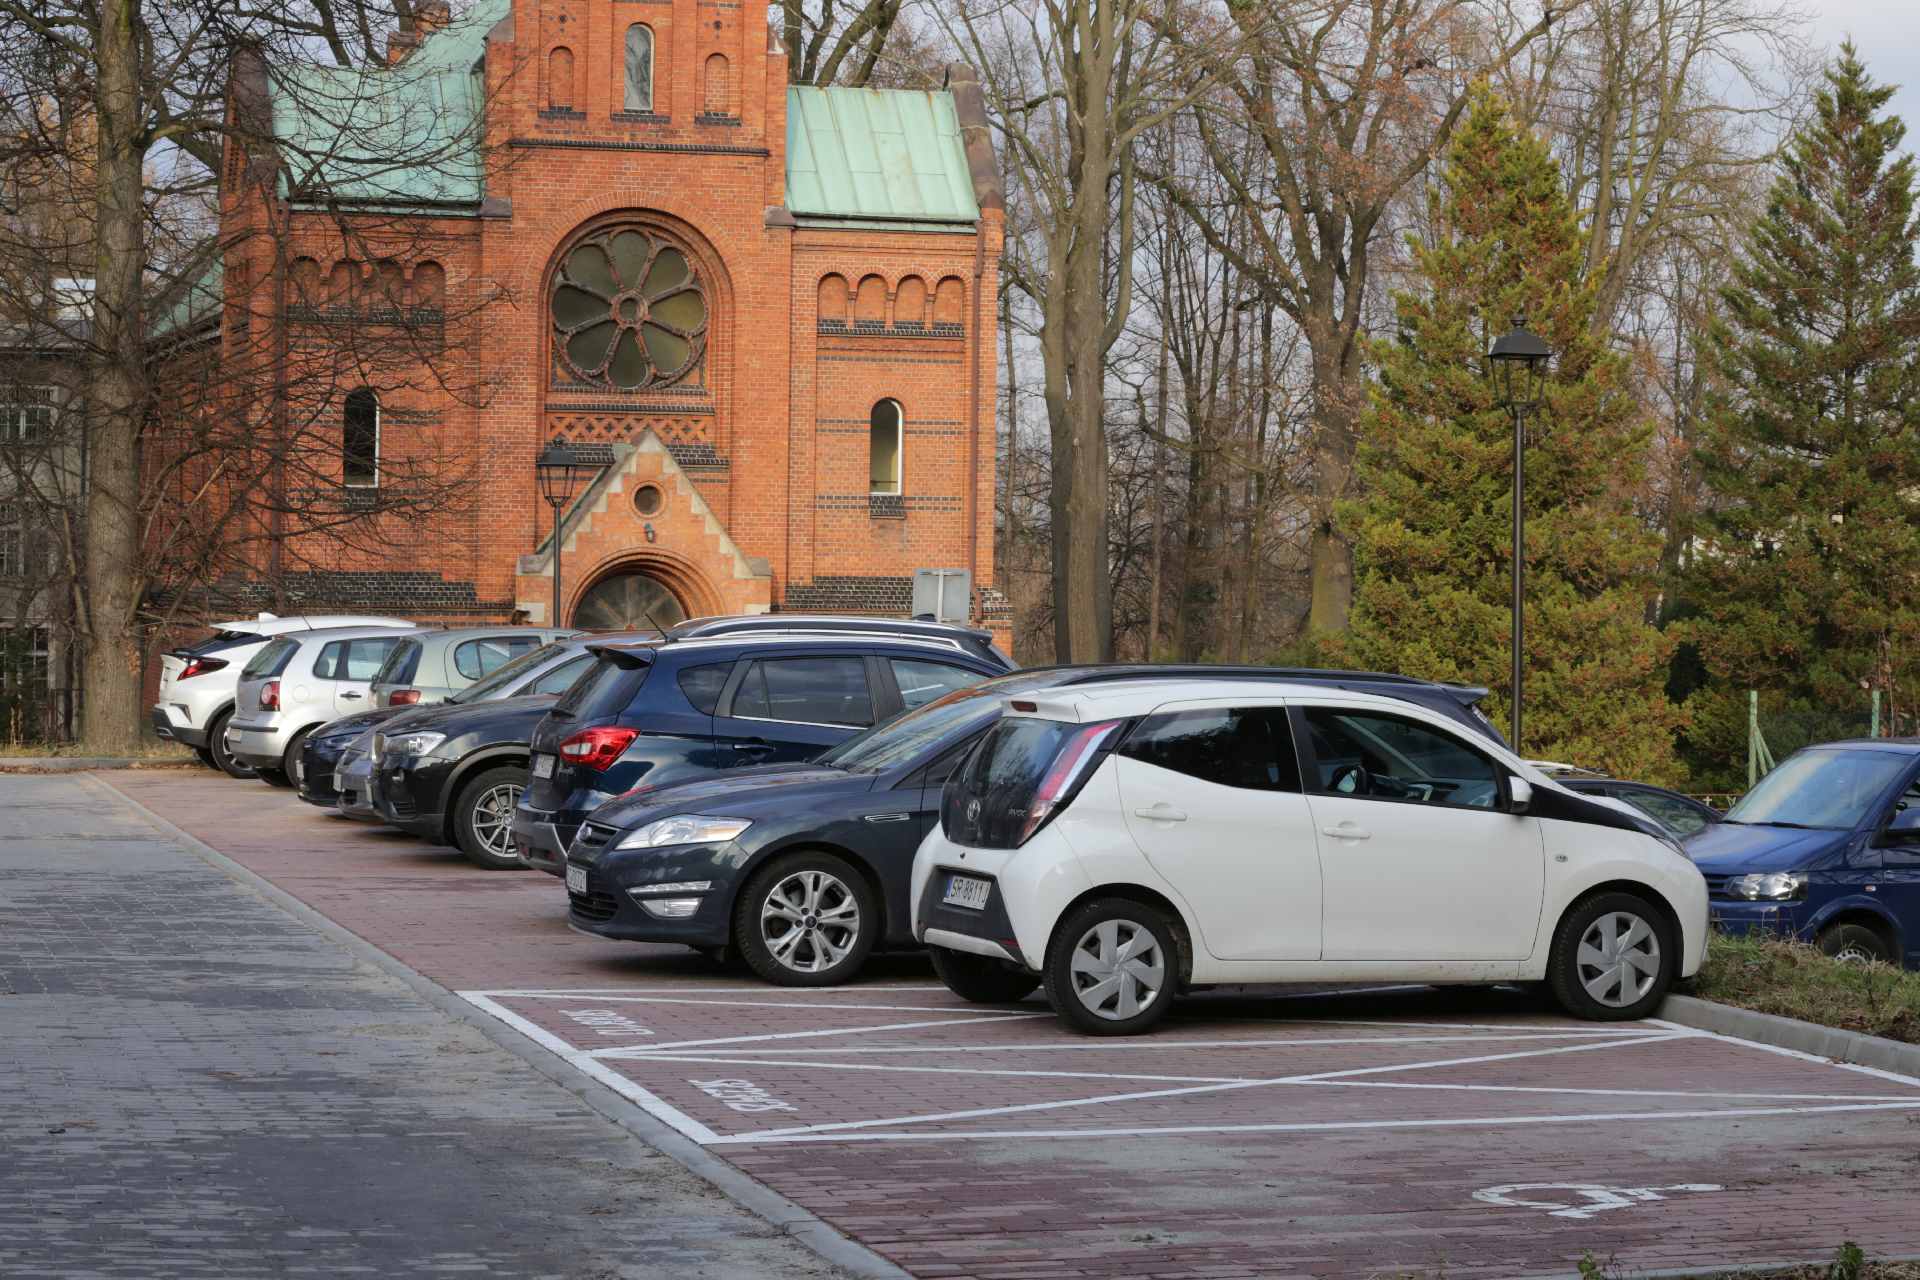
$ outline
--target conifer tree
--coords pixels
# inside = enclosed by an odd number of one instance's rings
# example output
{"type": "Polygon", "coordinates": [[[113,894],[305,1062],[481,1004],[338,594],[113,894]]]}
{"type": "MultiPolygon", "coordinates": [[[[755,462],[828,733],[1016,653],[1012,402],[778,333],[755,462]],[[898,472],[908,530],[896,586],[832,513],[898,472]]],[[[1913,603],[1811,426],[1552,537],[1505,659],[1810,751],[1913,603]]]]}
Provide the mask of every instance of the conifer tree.
{"type": "Polygon", "coordinates": [[[1914,710],[1920,616],[1920,268],[1915,265],[1915,162],[1899,150],[1906,126],[1883,111],[1895,88],[1875,84],[1850,43],[1827,71],[1812,117],[1786,147],[1763,215],[1750,233],[1707,346],[1719,390],[1709,407],[1698,458],[1712,497],[1691,575],[1698,615],[1687,624],[1710,681],[1688,701],[1699,722],[1689,736],[1695,752],[1717,761],[1744,758],[1747,689],[1758,689],[1771,719],[1783,712],[1839,714],[1864,727],[1870,686],[1884,690],[1895,710],[1914,710]]]}
{"type": "Polygon", "coordinates": [[[1526,519],[1525,755],[1563,760],[1654,781],[1674,776],[1673,738],[1679,718],[1664,689],[1672,642],[1647,622],[1659,543],[1632,510],[1650,430],[1627,389],[1624,361],[1588,332],[1596,286],[1582,274],[1580,229],[1546,145],[1515,125],[1503,101],[1482,86],[1449,149],[1439,186],[1430,196],[1438,221],[1431,242],[1409,240],[1417,285],[1396,295],[1397,336],[1372,345],[1380,377],[1365,418],[1358,462],[1366,496],[1342,505],[1342,518],[1356,546],[1356,604],[1346,653],[1367,666],[1492,688],[1487,710],[1503,726],[1510,697],[1512,419],[1500,403],[1485,358],[1492,340],[1520,315],[1554,350],[1539,407],[1527,418],[1526,519]]]}

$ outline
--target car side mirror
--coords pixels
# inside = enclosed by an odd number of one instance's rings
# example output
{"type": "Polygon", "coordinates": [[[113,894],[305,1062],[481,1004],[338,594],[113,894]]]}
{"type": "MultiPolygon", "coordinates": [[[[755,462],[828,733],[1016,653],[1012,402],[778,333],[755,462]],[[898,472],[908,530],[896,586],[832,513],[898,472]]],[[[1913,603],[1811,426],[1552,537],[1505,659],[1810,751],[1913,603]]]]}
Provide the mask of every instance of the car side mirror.
{"type": "Polygon", "coordinates": [[[1527,780],[1516,775],[1509,778],[1510,813],[1523,814],[1527,812],[1533,798],[1533,788],[1527,780]]]}
{"type": "Polygon", "coordinates": [[[1896,809],[1883,834],[1883,843],[1903,845],[1920,844],[1920,805],[1904,804],[1896,809]]]}

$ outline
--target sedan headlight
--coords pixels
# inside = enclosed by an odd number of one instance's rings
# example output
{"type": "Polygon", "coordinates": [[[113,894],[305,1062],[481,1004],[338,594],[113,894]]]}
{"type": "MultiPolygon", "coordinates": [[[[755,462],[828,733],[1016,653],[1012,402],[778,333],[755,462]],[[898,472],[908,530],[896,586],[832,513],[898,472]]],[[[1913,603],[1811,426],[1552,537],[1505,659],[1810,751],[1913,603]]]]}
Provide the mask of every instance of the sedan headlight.
{"type": "Polygon", "coordinates": [[[678,815],[653,822],[631,832],[620,839],[614,847],[620,849],[638,849],[693,844],[720,843],[735,839],[752,825],[750,820],[692,815],[678,815]]]}
{"type": "Polygon", "coordinates": [[[1802,872],[1774,872],[1743,875],[1732,878],[1727,885],[1727,891],[1732,897],[1750,900],[1779,901],[1805,898],[1808,876],[1802,872]]]}
{"type": "Polygon", "coordinates": [[[445,733],[421,731],[386,737],[381,741],[381,755],[424,756],[430,753],[446,739],[445,733]]]}

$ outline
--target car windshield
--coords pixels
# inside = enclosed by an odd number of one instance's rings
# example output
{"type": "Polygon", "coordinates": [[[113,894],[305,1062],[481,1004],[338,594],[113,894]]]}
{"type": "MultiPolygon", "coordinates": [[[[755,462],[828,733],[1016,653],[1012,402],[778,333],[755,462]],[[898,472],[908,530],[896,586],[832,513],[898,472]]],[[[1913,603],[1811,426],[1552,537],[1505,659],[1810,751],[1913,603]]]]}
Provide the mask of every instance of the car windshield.
{"type": "Polygon", "coordinates": [[[1728,813],[1724,821],[1739,824],[1843,830],[1852,830],[1862,823],[1874,803],[1909,766],[1912,758],[1904,753],[1867,750],[1806,750],[1789,757],[1757,784],[1728,813]]]}
{"type": "Polygon", "coordinates": [[[542,664],[567,647],[557,642],[549,642],[509,661],[475,683],[451,695],[445,701],[456,704],[470,703],[490,699],[500,690],[517,682],[530,669],[542,664]]]}
{"type": "Polygon", "coordinates": [[[955,691],[850,738],[818,757],[816,763],[857,773],[877,773],[917,761],[963,727],[979,728],[996,718],[1005,688],[988,685],[978,685],[955,691]]]}

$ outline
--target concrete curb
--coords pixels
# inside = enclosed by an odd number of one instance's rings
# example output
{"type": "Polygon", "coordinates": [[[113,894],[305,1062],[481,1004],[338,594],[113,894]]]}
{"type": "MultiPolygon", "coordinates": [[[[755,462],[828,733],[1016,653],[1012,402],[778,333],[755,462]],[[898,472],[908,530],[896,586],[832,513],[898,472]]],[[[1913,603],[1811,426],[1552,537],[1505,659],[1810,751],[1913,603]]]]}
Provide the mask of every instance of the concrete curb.
{"type": "Polygon", "coordinates": [[[825,1261],[862,1280],[911,1280],[910,1273],[845,1235],[806,1209],[712,1154],[548,1050],[532,1042],[422,974],[347,929],[102,780],[82,776],[82,781],[109,794],[160,832],[245,887],[346,949],[352,955],[402,982],[439,1011],[470,1026],[616,1124],[718,1190],[725,1197],[802,1243],[825,1261]]]}
{"type": "MultiPolygon", "coordinates": [[[[26,757],[0,757],[0,772],[41,773],[89,772],[99,770],[127,769],[136,767],[145,762],[131,758],[109,757],[69,757],[51,756],[41,757],[30,756],[26,757]]],[[[187,763],[168,761],[156,762],[161,764],[187,763]]]]}
{"type": "Polygon", "coordinates": [[[1684,995],[1668,995],[1657,1016],[1680,1025],[1846,1063],[1920,1078],[1920,1046],[1731,1006],[1684,995]]]}

